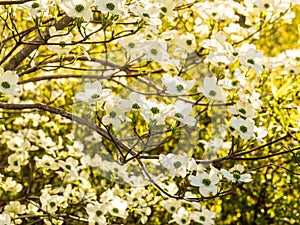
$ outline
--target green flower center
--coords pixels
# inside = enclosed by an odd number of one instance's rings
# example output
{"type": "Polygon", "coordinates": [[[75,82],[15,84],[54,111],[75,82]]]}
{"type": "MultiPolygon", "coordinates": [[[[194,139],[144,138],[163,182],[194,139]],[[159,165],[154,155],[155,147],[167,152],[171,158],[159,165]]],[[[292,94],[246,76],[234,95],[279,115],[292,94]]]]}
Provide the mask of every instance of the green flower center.
{"type": "Polygon", "coordinates": [[[213,97],[216,96],[217,93],[215,92],[217,91],[211,90],[210,89],[209,95],[213,97]]]}
{"type": "Polygon", "coordinates": [[[252,59],[248,59],[247,62],[250,64],[254,65],[255,63],[256,62],[252,59]]]}
{"type": "Polygon", "coordinates": [[[180,113],[175,113],[174,116],[180,118],[184,118],[184,116],[180,113]]]}
{"type": "Polygon", "coordinates": [[[94,94],[90,97],[93,99],[96,99],[100,97],[100,95],[98,94],[94,94]]]}
{"type": "Polygon", "coordinates": [[[151,51],[151,54],[155,55],[159,54],[158,53],[157,49],[151,49],[150,53],[151,51]]]}
{"type": "Polygon", "coordinates": [[[96,214],[98,217],[102,215],[103,214],[102,211],[98,210],[97,209],[96,214]]]}
{"type": "Polygon", "coordinates": [[[134,103],[132,106],[133,109],[140,109],[141,108],[138,103],[134,103]]]}
{"type": "Polygon", "coordinates": [[[150,17],[148,13],[147,13],[145,13],[141,14],[145,17],[151,18],[150,17]]]}
{"type": "Polygon", "coordinates": [[[202,180],[202,183],[207,186],[209,186],[211,184],[211,180],[207,178],[206,178],[202,180]]]}
{"type": "Polygon", "coordinates": [[[161,10],[162,12],[166,13],[167,12],[167,8],[166,7],[162,7],[161,10]]]}
{"type": "Polygon", "coordinates": [[[205,221],[205,217],[204,216],[200,216],[199,218],[201,221],[205,221]]]}
{"type": "Polygon", "coordinates": [[[246,110],[242,108],[237,111],[241,112],[239,113],[246,114],[246,110]]]}
{"type": "Polygon", "coordinates": [[[113,111],[112,112],[111,111],[109,115],[111,116],[109,117],[115,118],[117,114],[117,113],[113,111]]]}
{"type": "Polygon", "coordinates": [[[71,166],[69,165],[64,166],[66,167],[66,169],[70,170],[71,168],[71,166]]]}
{"type": "Polygon", "coordinates": [[[6,89],[10,88],[11,86],[9,82],[5,81],[1,83],[1,86],[6,89]]]}
{"type": "Polygon", "coordinates": [[[268,3],[265,3],[264,6],[267,10],[270,6],[268,3]]]}
{"type": "Polygon", "coordinates": [[[186,219],[182,218],[181,221],[184,225],[187,221],[186,219]]]}
{"type": "Polygon", "coordinates": [[[112,3],[107,3],[106,6],[107,9],[111,10],[111,11],[115,9],[115,5],[112,3]]]}
{"type": "Polygon", "coordinates": [[[37,2],[34,3],[30,6],[34,9],[38,8],[40,6],[39,3],[35,3],[37,2]]]}
{"type": "Polygon", "coordinates": [[[161,111],[156,107],[152,107],[151,110],[151,111],[153,114],[157,114],[161,111]]]}
{"type": "Polygon", "coordinates": [[[135,44],[131,42],[128,44],[129,48],[134,48],[135,46],[135,44]]]}
{"type": "Polygon", "coordinates": [[[177,167],[177,169],[181,167],[182,163],[179,161],[175,161],[177,162],[173,162],[175,163],[173,164],[176,169],[177,167]]]}
{"type": "Polygon", "coordinates": [[[237,86],[238,82],[239,81],[232,81],[232,83],[231,83],[233,86],[237,86]]]}
{"type": "Polygon", "coordinates": [[[240,173],[241,175],[240,171],[236,170],[234,171],[233,172],[233,177],[238,180],[238,178],[239,180],[241,176],[240,173]]]}
{"type": "Polygon", "coordinates": [[[119,209],[118,208],[114,208],[111,210],[115,213],[119,213],[119,209]]]}
{"type": "Polygon", "coordinates": [[[79,13],[83,11],[84,10],[84,6],[80,4],[79,4],[75,6],[75,11],[77,11],[79,13]]]}
{"type": "Polygon", "coordinates": [[[244,133],[246,133],[248,129],[247,128],[247,127],[243,125],[241,126],[240,127],[240,131],[244,133]]]}
{"type": "Polygon", "coordinates": [[[177,209],[173,206],[171,206],[170,209],[171,211],[175,211],[177,209]]]}
{"type": "Polygon", "coordinates": [[[238,56],[240,54],[238,52],[234,52],[232,53],[234,56],[238,56]]]}
{"type": "Polygon", "coordinates": [[[192,45],[192,40],[187,40],[186,43],[189,47],[190,46],[192,45]]]}
{"type": "Polygon", "coordinates": [[[176,88],[180,93],[180,91],[184,90],[184,89],[183,85],[180,84],[176,86],[176,88]]]}
{"type": "Polygon", "coordinates": [[[51,208],[55,207],[56,205],[56,203],[54,202],[50,202],[49,204],[51,208]]]}

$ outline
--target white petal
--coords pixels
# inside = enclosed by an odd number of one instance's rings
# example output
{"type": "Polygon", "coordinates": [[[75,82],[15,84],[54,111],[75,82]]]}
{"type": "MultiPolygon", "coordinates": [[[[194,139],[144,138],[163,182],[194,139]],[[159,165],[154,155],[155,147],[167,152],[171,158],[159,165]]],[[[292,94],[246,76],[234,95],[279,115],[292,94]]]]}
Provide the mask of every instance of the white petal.
{"type": "Polygon", "coordinates": [[[207,89],[214,89],[215,85],[216,87],[217,82],[217,78],[213,76],[211,77],[206,77],[204,80],[204,88],[207,89]]]}
{"type": "Polygon", "coordinates": [[[11,71],[6,71],[0,78],[1,81],[7,81],[7,82],[11,84],[9,85],[13,85],[17,84],[17,83],[19,79],[18,75],[15,72],[11,71]]]}
{"type": "Polygon", "coordinates": [[[200,180],[197,176],[191,175],[187,178],[189,179],[192,186],[200,186],[200,180]]]}
{"type": "Polygon", "coordinates": [[[239,180],[243,182],[246,182],[247,183],[252,181],[251,175],[249,174],[242,174],[239,180]]]}
{"type": "Polygon", "coordinates": [[[223,175],[229,180],[231,181],[234,180],[234,176],[233,178],[232,174],[230,174],[227,170],[223,169],[220,170],[223,175]]]}

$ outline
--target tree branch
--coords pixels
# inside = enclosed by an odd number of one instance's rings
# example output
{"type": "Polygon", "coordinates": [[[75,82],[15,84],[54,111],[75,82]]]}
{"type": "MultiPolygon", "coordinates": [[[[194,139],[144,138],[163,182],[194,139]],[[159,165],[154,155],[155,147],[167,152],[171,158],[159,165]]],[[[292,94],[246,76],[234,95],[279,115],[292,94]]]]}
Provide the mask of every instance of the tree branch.
{"type": "MultiPolygon", "coordinates": [[[[4,67],[4,70],[15,70],[16,67],[31,54],[34,50],[38,49],[40,45],[25,45],[23,49],[22,49],[15,55],[10,59],[4,67]]],[[[60,30],[68,26],[74,19],[70,17],[66,16],[65,16],[54,25],[57,30],[60,30]]],[[[43,37],[42,36],[38,36],[32,41],[34,42],[45,43],[46,45],[46,41],[50,38],[49,27],[48,27],[45,32],[42,33],[43,37]]]]}
{"type": "Polygon", "coordinates": [[[34,0],[0,0],[0,5],[8,5],[17,4],[21,4],[32,1],[34,0]]]}

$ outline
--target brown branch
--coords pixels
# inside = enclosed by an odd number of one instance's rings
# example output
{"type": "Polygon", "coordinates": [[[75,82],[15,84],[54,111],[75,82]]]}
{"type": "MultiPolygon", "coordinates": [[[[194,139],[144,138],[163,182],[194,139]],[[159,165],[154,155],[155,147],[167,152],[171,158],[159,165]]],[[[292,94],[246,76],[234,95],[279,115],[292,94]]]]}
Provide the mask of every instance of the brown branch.
{"type": "Polygon", "coordinates": [[[37,109],[50,112],[61,116],[77,122],[80,124],[84,125],[95,131],[102,136],[107,139],[110,140],[110,138],[106,131],[99,127],[93,123],[89,122],[89,121],[63,110],[44,104],[39,103],[31,104],[14,104],[4,103],[0,103],[0,108],[4,109],[15,110],[33,109],[37,109]]]}
{"type": "Polygon", "coordinates": [[[34,0],[0,0],[0,5],[8,5],[17,4],[21,4],[32,1],[34,0]]]}
{"type": "MultiPolygon", "coordinates": [[[[4,70],[15,70],[16,67],[31,54],[34,50],[38,49],[40,45],[31,45],[27,44],[29,45],[25,45],[23,49],[22,49],[15,55],[14,55],[4,67],[4,70]]],[[[66,16],[65,16],[54,25],[57,30],[60,30],[68,26],[74,19],[70,17],[66,16]]],[[[45,43],[46,45],[46,41],[50,38],[49,28],[47,28],[45,32],[42,33],[43,37],[39,36],[38,36],[32,41],[34,42],[45,43]]]]}

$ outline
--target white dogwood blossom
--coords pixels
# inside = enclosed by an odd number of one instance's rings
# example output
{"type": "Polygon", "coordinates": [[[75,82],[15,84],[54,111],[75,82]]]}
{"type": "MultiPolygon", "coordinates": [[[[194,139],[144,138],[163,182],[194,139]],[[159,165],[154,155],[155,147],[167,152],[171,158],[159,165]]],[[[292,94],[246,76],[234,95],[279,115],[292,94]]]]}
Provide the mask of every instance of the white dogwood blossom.
{"type": "Polygon", "coordinates": [[[220,180],[220,179],[217,173],[212,169],[209,174],[203,171],[204,172],[197,172],[196,175],[191,175],[188,177],[190,181],[192,186],[200,187],[199,188],[199,190],[202,196],[203,195],[205,197],[209,196],[211,192],[214,195],[216,195],[218,191],[217,183],[218,184],[220,180]]]}
{"type": "Polygon", "coordinates": [[[123,11],[125,8],[125,1],[123,0],[95,0],[95,3],[98,8],[103,12],[108,12],[116,15],[120,15],[123,11]]]}
{"type": "Polygon", "coordinates": [[[244,119],[235,117],[232,117],[230,121],[231,123],[231,125],[234,129],[233,135],[239,135],[241,138],[246,139],[246,140],[251,138],[254,137],[254,129],[255,127],[254,122],[253,120],[248,118],[244,119]]]}
{"type": "Polygon", "coordinates": [[[75,98],[80,101],[92,103],[100,100],[104,100],[111,95],[111,90],[109,89],[102,89],[102,86],[100,82],[98,81],[92,82],[94,83],[87,82],[84,87],[84,92],[80,92],[76,94],[75,98]]]}
{"type": "Polygon", "coordinates": [[[3,93],[9,95],[13,95],[17,96],[21,94],[21,87],[17,84],[19,79],[19,77],[16,73],[15,71],[4,71],[2,67],[0,67],[0,93],[3,93]]]}
{"type": "Polygon", "coordinates": [[[190,116],[190,114],[192,111],[192,106],[190,103],[186,103],[180,100],[177,100],[174,105],[174,109],[170,112],[171,117],[175,119],[176,120],[188,125],[193,126],[196,124],[196,120],[194,117],[190,116]]]}
{"type": "Polygon", "coordinates": [[[165,74],[164,74],[161,80],[167,88],[167,92],[174,95],[183,95],[193,88],[196,83],[196,80],[194,79],[190,80],[186,80],[178,76],[174,77],[169,76],[171,75],[165,74]]]}
{"type": "Polygon", "coordinates": [[[108,203],[108,205],[107,209],[110,214],[114,216],[124,218],[124,219],[128,216],[128,212],[126,210],[128,206],[128,202],[127,201],[122,199],[118,196],[115,196],[112,201],[108,203]]]}
{"type": "Polygon", "coordinates": [[[198,91],[205,95],[208,98],[213,99],[219,101],[225,101],[225,94],[223,90],[217,83],[217,78],[213,76],[211,77],[205,77],[203,84],[204,86],[198,88],[198,91]]]}
{"type": "Polygon", "coordinates": [[[87,213],[89,217],[88,219],[89,223],[93,224],[97,223],[101,225],[103,225],[107,224],[107,223],[106,219],[104,215],[105,215],[107,211],[106,206],[105,204],[102,204],[98,202],[94,202],[92,203],[88,203],[86,209],[87,213]]]}
{"type": "Polygon", "coordinates": [[[65,11],[68,16],[73,17],[84,17],[82,18],[86,21],[90,21],[90,20],[92,17],[92,12],[90,7],[91,7],[94,1],[92,0],[62,0],[60,3],[60,7],[65,11]]]}
{"type": "Polygon", "coordinates": [[[189,162],[189,159],[186,154],[182,155],[176,155],[171,153],[167,155],[164,155],[162,154],[158,157],[160,158],[160,162],[164,167],[168,169],[168,170],[171,174],[172,177],[179,176],[185,177],[186,176],[189,162]]]}
{"type": "Polygon", "coordinates": [[[236,106],[233,106],[229,107],[227,111],[232,114],[237,115],[239,115],[246,118],[255,118],[256,116],[256,112],[253,108],[251,104],[247,101],[238,101],[236,104],[236,106]]]}
{"type": "Polygon", "coordinates": [[[220,172],[229,180],[233,182],[243,182],[247,183],[252,181],[251,174],[243,174],[244,172],[244,167],[242,166],[243,165],[237,164],[228,171],[224,169],[221,169],[220,172]]]}
{"type": "Polygon", "coordinates": [[[1,213],[3,214],[0,214],[0,224],[3,225],[11,225],[11,216],[10,218],[9,214],[5,213],[1,213]]]}

